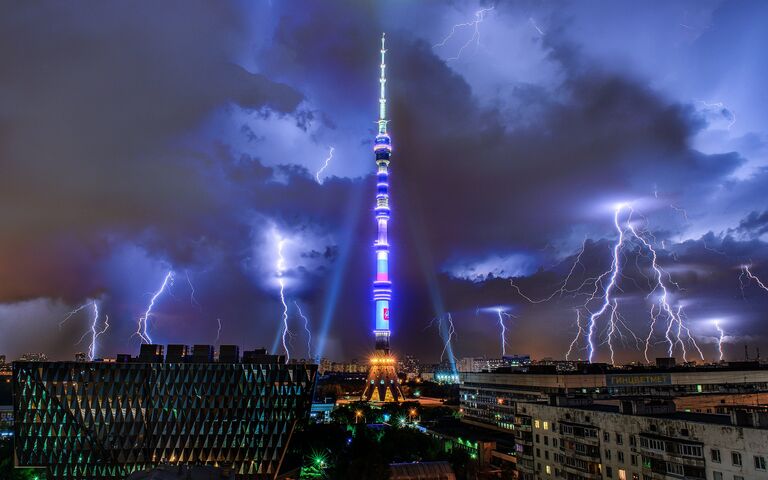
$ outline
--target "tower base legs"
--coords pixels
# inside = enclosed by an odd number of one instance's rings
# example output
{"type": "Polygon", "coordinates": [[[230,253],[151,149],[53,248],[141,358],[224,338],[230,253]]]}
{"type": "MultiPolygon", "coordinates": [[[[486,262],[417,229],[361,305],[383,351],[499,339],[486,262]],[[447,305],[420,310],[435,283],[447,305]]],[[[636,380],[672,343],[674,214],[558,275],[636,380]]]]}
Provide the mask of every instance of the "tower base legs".
{"type": "Polygon", "coordinates": [[[396,367],[396,360],[389,352],[385,351],[377,350],[376,354],[371,358],[371,364],[365,388],[361,400],[377,403],[401,402],[403,399],[396,367]]]}

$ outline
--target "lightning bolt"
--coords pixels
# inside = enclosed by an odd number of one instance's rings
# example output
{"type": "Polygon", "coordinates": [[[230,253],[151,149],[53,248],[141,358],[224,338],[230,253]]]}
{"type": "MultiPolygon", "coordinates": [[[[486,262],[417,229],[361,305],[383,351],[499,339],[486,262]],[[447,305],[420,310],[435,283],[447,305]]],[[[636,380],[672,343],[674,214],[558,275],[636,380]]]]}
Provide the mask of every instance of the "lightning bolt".
{"type": "Polygon", "coordinates": [[[330,147],[329,148],[329,154],[321,168],[317,171],[315,176],[318,184],[322,184],[322,182],[320,176],[324,170],[326,170],[329,165],[330,161],[332,160],[334,151],[334,147],[332,146],[330,147]]]}
{"type": "MultiPolygon", "coordinates": [[[[450,356],[449,360],[453,365],[456,359],[452,352],[452,347],[451,343],[454,338],[456,334],[455,328],[450,311],[446,315],[446,320],[448,325],[447,330],[444,336],[444,347],[441,353],[440,359],[441,363],[446,353],[450,356]]],[[[440,318],[439,330],[442,331],[442,318],[440,318]]]]}
{"type": "Polygon", "coordinates": [[[148,332],[149,320],[156,301],[165,291],[169,284],[172,284],[174,279],[174,273],[172,270],[167,272],[160,287],[152,296],[148,306],[144,314],[139,317],[137,330],[133,335],[138,335],[143,343],[152,343],[152,340],[148,332]]]}
{"type": "Polygon", "coordinates": [[[581,320],[580,310],[576,308],[576,323],[578,331],[577,332],[569,346],[568,350],[565,356],[566,362],[572,353],[573,349],[576,344],[578,340],[584,333],[584,328],[582,327],[581,320]]]}
{"type": "Polygon", "coordinates": [[[193,305],[197,306],[198,309],[201,309],[201,305],[198,302],[195,297],[195,288],[191,281],[188,271],[186,271],[185,274],[187,282],[190,288],[190,301],[193,305]]]}
{"type": "Polygon", "coordinates": [[[288,337],[290,333],[288,326],[288,306],[286,302],[284,292],[285,288],[284,273],[286,268],[284,255],[283,254],[283,249],[287,240],[283,238],[275,231],[275,235],[277,239],[277,252],[276,273],[278,278],[280,302],[283,308],[282,319],[283,326],[282,339],[282,344],[286,354],[286,361],[290,360],[290,354],[288,346],[288,337]]]}
{"type": "Polygon", "coordinates": [[[578,266],[584,267],[581,263],[581,259],[586,247],[586,238],[585,238],[575,260],[560,287],[547,297],[540,299],[534,299],[524,294],[518,286],[514,284],[514,280],[511,281],[511,285],[517,292],[521,296],[530,303],[534,304],[546,302],[552,299],[556,296],[561,296],[568,294],[579,292],[588,282],[595,279],[587,279],[577,287],[572,289],[567,288],[569,282],[578,266]]]}
{"type": "Polygon", "coordinates": [[[217,344],[219,343],[222,327],[221,319],[219,318],[217,318],[217,325],[218,325],[216,338],[214,343],[217,344]]]}
{"type": "Polygon", "coordinates": [[[97,324],[99,316],[99,310],[97,302],[93,302],[94,316],[93,321],[91,327],[91,342],[89,346],[89,358],[92,362],[96,358],[97,340],[99,336],[103,334],[108,330],[109,326],[109,316],[105,314],[105,318],[102,330],[97,330],[97,324]]]}
{"type": "Polygon", "coordinates": [[[530,23],[533,27],[539,34],[539,35],[543,36],[545,33],[537,24],[535,20],[531,17],[530,16],[529,21],[530,23]]]}
{"type": "Polygon", "coordinates": [[[98,322],[100,315],[98,303],[95,300],[84,305],[87,306],[91,306],[93,314],[90,329],[85,332],[75,344],[75,345],[79,345],[90,333],[91,339],[88,349],[88,357],[90,361],[93,361],[96,356],[97,342],[98,337],[107,331],[109,327],[109,317],[105,315],[105,319],[101,329],[98,331],[98,322]]]}
{"type": "Polygon", "coordinates": [[[664,337],[668,346],[668,352],[671,357],[676,346],[680,347],[684,360],[687,361],[687,344],[692,345],[703,361],[703,354],[686,323],[682,306],[673,307],[670,303],[670,286],[683,290],[660,265],[656,249],[649,239],[656,240],[650,232],[641,232],[631,219],[636,213],[628,203],[622,203],[615,207],[613,220],[617,238],[611,249],[611,264],[609,269],[595,277],[588,278],[576,286],[569,288],[569,282],[580,264],[585,247],[585,243],[560,287],[544,299],[534,299],[524,294],[513,284],[518,294],[531,303],[541,303],[566,294],[574,296],[586,295],[586,300],[576,311],[577,332],[570,344],[565,358],[569,359],[581,338],[585,336],[589,362],[593,361],[596,349],[597,323],[602,317],[608,317],[604,340],[600,345],[607,344],[610,352],[611,362],[615,363],[615,342],[620,340],[623,344],[632,343],[639,349],[643,342],[628,326],[620,311],[620,301],[615,296],[616,290],[621,291],[619,284],[620,279],[635,280],[623,274],[622,264],[631,245],[639,245],[638,255],[649,258],[652,278],[644,273],[635,256],[635,265],[647,282],[650,292],[646,298],[658,293],[658,297],[651,303],[650,312],[651,327],[645,341],[644,358],[649,362],[649,348],[658,321],[663,320],[667,322],[664,337]],[[587,313],[586,326],[582,323],[582,309],[587,313]],[[592,306],[594,301],[600,301],[599,305],[592,306]],[[582,292],[587,286],[592,291],[582,292]]]}
{"type": "Polygon", "coordinates": [[[690,224],[690,220],[687,213],[687,210],[681,207],[679,207],[674,204],[669,204],[670,208],[681,214],[686,224],[690,224]]]}
{"type": "MultiPolygon", "coordinates": [[[[628,229],[632,234],[650,253],[651,267],[655,275],[655,284],[652,291],[648,294],[648,298],[657,291],[661,291],[658,301],[659,312],[664,311],[668,320],[668,326],[665,332],[665,338],[668,344],[668,353],[671,358],[676,343],[680,345],[684,361],[687,361],[687,353],[683,336],[684,331],[688,339],[696,349],[703,361],[703,354],[691,334],[689,328],[685,325],[681,305],[675,311],[669,303],[669,289],[665,282],[665,278],[672,283],[671,276],[660,267],[656,250],[653,246],[644,236],[640,235],[631,220],[633,210],[628,204],[629,214],[626,224],[628,229]],[[671,338],[672,327],[677,324],[676,341],[671,338]]],[[[651,337],[650,333],[646,343],[645,355],[647,360],[648,342],[651,337]]],[[[652,329],[656,321],[652,309],[651,313],[652,321],[652,329]]]]}
{"type": "Polygon", "coordinates": [[[70,311],[58,325],[60,330],[67,321],[76,314],[81,311],[87,307],[91,305],[91,302],[88,302],[81,305],[70,311]]]}
{"type": "Polygon", "coordinates": [[[299,315],[304,321],[304,328],[307,335],[307,358],[312,358],[311,353],[311,349],[312,335],[309,326],[309,320],[307,316],[303,313],[298,303],[294,301],[296,307],[299,315]]]}
{"type": "Polygon", "coordinates": [[[506,337],[506,332],[507,328],[504,322],[503,316],[507,315],[505,316],[512,317],[507,313],[503,312],[501,308],[496,309],[497,312],[499,325],[501,330],[500,334],[501,338],[502,356],[506,355],[507,342],[506,337]]]}
{"type": "MultiPolygon", "coordinates": [[[[625,206],[625,204],[621,204],[615,209],[614,218],[614,224],[619,236],[617,241],[612,250],[613,254],[613,258],[610,270],[600,275],[595,283],[595,290],[586,303],[597,297],[598,286],[602,284],[603,278],[610,274],[608,285],[603,289],[604,293],[602,296],[603,302],[600,308],[589,316],[587,332],[588,354],[588,358],[591,364],[595,352],[594,335],[597,319],[605,313],[608,308],[615,304],[612,299],[611,294],[616,287],[621,268],[619,254],[624,242],[624,230],[619,224],[619,215],[625,206]]],[[[612,310],[610,326],[611,338],[615,328],[614,316],[615,310],[615,305],[612,310]]],[[[610,342],[612,358],[613,360],[613,348],[610,342]]]]}
{"type": "Polygon", "coordinates": [[[718,345],[719,357],[719,361],[723,361],[724,358],[723,345],[725,337],[724,332],[719,323],[719,320],[714,320],[713,323],[719,334],[718,345]]]}
{"type": "Polygon", "coordinates": [[[477,49],[480,45],[480,25],[491,10],[495,10],[493,6],[490,7],[481,9],[474,13],[474,20],[468,22],[456,24],[452,27],[451,32],[440,42],[434,45],[433,48],[444,47],[449,40],[461,29],[468,28],[472,29],[472,34],[468,40],[462,46],[458,51],[455,57],[451,57],[446,60],[458,60],[465,49],[474,41],[477,49]]]}
{"type": "Polygon", "coordinates": [[[762,282],[760,278],[753,274],[750,269],[752,265],[742,265],[742,275],[746,275],[749,280],[754,280],[760,288],[768,292],[768,287],[762,282]]]}

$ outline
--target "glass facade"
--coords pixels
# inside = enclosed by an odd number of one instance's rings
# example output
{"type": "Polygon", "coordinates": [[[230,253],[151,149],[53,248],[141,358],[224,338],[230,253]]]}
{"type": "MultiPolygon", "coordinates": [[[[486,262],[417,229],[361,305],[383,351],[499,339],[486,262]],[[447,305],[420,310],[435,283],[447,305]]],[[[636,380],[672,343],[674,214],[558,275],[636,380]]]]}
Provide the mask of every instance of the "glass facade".
{"type": "Polygon", "coordinates": [[[18,467],[39,467],[47,470],[47,478],[66,479],[122,479],[134,471],[148,469],[160,464],[211,465],[231,468],[239,478],[275,478],[289,439],[297,423],[308,418],[316,373],[316,365],[274,363],[190,363],[16,362],[13,366],[15,451],[18,467]]]}

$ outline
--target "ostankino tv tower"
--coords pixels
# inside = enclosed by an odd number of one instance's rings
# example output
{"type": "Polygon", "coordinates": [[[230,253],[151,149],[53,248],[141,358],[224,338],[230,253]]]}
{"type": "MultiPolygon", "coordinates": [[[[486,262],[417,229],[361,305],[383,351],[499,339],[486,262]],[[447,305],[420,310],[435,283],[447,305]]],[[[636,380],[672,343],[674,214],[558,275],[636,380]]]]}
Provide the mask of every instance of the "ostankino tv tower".
{"type": "Polygon", "coordinates": [[[373,285],[373,298],[375,305],[375,352],[371,359],[370,369],[363,395],[363,400],[377,402],[396,402],[402,399],[396,368],[396,358],[390,354],[390,304],[392,289],[388,266],[389,260],[388,223],[390,217],[389,196],[389,168],[392,146],[387,130],[385,84],[386,86],[385,37],[383,33],[381,41],[380,87],[378,132],[374,144],[375,160],[377,167],[377,188],[375,212],[378,234],[374,247],[376,255],[376,275],[373,285]]]}

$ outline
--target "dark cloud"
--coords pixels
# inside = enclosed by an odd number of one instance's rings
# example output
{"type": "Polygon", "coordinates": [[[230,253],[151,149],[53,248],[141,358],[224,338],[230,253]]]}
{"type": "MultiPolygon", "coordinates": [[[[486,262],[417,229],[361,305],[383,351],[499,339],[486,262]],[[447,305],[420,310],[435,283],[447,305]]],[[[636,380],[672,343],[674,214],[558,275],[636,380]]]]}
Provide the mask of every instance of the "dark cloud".
{"type": "Polygon", "coordinates": [[[768,211],[764,211],[760,213],[753,211],[745,218],[740,221],[738,226],[735,230],[740,234],[744,235],[750,238],[758,238],[767,233],[768,233],[768,211]]]}
{"type": "MultiPolygon", "coordinates": [[[[13,252],[0,268],[0,283],[13,286],[0,293],[5,300],[41,295],[73,297],[66,292],[90,293],[95,280],[95,265],[107,250],[108,237],[134,237],[146,231],[150,237],[167,227],[183,233],[185,224],[203,225],[219,214],[228,198],[210,182],[196,158],[178,146],[215,111],[234,105],[247,109],[270,108],[284,113],[295,109],[302,97],[296,90],[234,64],[246,29],[245,18],[231,4],[199,2],[123,6],[93,2],[24,4],[11,1],[0,7],[0,53],[6,68],[0,69],[0,167],[0,204],[5,227],[0,235],[0,252],[13,252]],[[72,276],[84,279],[79,287],[69,280],[72,276]]],[[[197,239],[195,228],[184,232],[197,239]]]]}
{"type": "MultiPolygon", "coordinates": [[[[102,3],[5,4],[0,10],[0,58],[13,68],[0,69],[0,209],[5,228],[0,233],[0,298],[5,302],[50,297],[74,304],[98,297],[116,321],[104,344],[108,353],[135,347],[130,332],[147,295],[169,268],[178,272],[171,294],[159,308],[155,326],[158,341],[210,342],[219,317],[223,325],[222,341],[272,346],[281,313],[275,289],[273,230],[291,238],[288,295],[303,304],[318,332],[329,321],[326,354],[336,357],[364,356],[370,348],[370,297],[373,179],[326,177],[320,186],[298,146],[297,132],[325,149],[319,127],[357,144],[371,141],[377,109],[378,32],[392,22],[371,2],[278,3],[268,8],[209,3],[116,6],[102,3]],[[270,157],[269,141],[283,142],[288,153],[270,157]],[[201,308],[191,301],[188,274],[201,308]]],[[[739,151],[711,154],[694,149],[692,140],[712,122],[689,102],[660,92],[649,78],[621,66],[608,68],[568,35],[571,22],[554,14],[541,19],[547,35],[524,48],[539,49],[555,74],[540,84],[513,79],[489,101],[456,65],[439,57],[417,29],[388,29],[388,85],[394,152],[392,166],[394,313],[394,340],[397,350],[437,357],[442,347],[436,333],[420,334],[434,317],[451,310],[459,330],[458,354],[497,353],[497,320],[493,307],[502,305],[515,315],[513,349],[538,355],[559,355],[569,340],[575,302],[570,297],[530,307],[516,294],[507,277],[533,296],[546,297],[564,278],[582,239],[587,237],[581,280],[607,269],[613,232],[611,204],[660,193],[689,204],[717,198],[713,192],[739,191],[722,202],[725,209],[749,205],[756,212],[740,221],[727,214],[727,227],[708,226],[712,233],[678,244],[685,221],[660,198],[650,214],[657,240],[668,242],[661,259],[685,288],[692,317],[742,309],[737,266],[746,260],[762,261],[764,170],[745,180],[733,176],[747,161],[739,151]]],[[[628,306],[627,320],[640,328],[646,322],[647,264],[629,265],[622,296],[628,306]]],[[[82,318],[61,332],[64,353],[82,331],[82,318]]],[[[519,11],[497,6],[496,25],[514,24],[519,11]]],[[[744,329],[755,327],[760,299],[743,312],[744,329]]],[[[425,19],[449,7],[431,3],[412,7],[425,19]]],[[[353,158],[346,167],[367,162],[373,172],[373,158],[353,158]]],[[[515,61],[514,44],[497,62],[515,61]]],[[[58,316],[66,305],[54,304],[45,307],[58,316]]],[[[530,29],[527,3],[521,24],[530,29]]]]}

